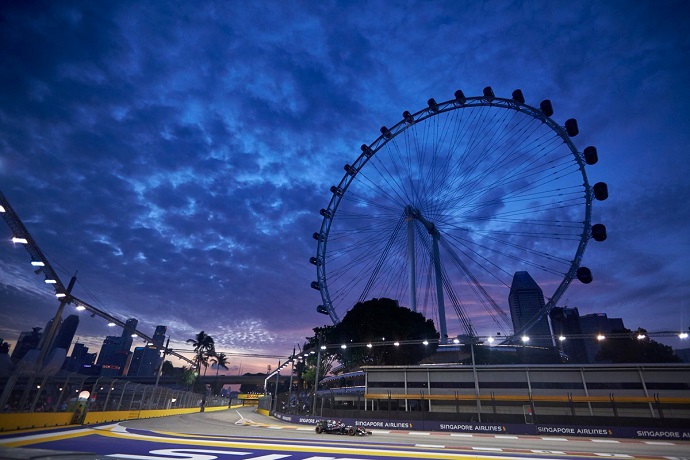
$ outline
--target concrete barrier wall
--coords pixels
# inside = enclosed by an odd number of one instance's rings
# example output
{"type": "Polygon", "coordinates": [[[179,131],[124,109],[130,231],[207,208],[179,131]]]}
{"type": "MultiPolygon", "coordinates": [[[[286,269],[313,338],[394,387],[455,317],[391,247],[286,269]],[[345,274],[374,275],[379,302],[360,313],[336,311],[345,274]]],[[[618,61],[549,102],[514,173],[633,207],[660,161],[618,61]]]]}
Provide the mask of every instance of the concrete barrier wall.
{"type": "Polygon", "coordinates": [[[70,424],[73,416],[73,412],[62,412],[58,413],[0,413],[0,432],[11,431],[23,429],[52,427],[65,426],[70,424]]]}
{"type": "Polygon", "coordinates": [[[110,422],[157,417],[194,413],[198,413],[201,409],[197,408],[174,409],[166,410],[162,409],[158,410],[116,411],[94,412],[90,412],[86,414],[83,424],[85,425],[110,422]]]}
{"type": "MultiPolygon", "coordinates": [[[[59,413],[0,413],[0,432],[37,428],[58,427],[72,424],[74,412],[61,412],[59,413]]],[[[200,412],[200,407],[186,408],[162,410],[113,411],[93,412],[88,412],[84,418],[83,425],[113,422],[128,420],[168,416],[195,413],[200,412]]],[[[218,407],[206,407],[204,412],[211,412],[224,410],[228,410],[228,406],[220,406],[218,407]]]]}

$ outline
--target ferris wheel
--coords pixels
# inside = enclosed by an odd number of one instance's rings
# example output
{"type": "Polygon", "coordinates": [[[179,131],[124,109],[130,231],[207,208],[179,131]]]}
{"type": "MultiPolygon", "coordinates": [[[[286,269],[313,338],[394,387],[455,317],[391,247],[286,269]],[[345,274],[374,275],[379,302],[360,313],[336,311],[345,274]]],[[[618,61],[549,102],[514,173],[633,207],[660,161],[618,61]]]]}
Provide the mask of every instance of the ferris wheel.
{"type": "Polygon", "coordinates": [[[590,186],[585,169],[598,161],[597,149],[591,145],[580,152],[571,140],[580,132],[575,119],[568,119],[563,127],[554,121],[551,101],[543,100],[537,108],[527,105],[520,89],[513,92],[511,98],[498,98],[488,86],[479,97],[467,97],[459,89],[453,98],[441,104],[430,98],[426,107],[416,112],[404,111],[402,120],[391,127],[381,127],[379,136],[370,144],[363,144],[354,162],[345,164],[342,180],[331,187],[329,205],[320,211],[323,218],[320,230],[312,235],[317,241],[316,255],[309,260],[316,267],[317,279],[310,285],[321,293],[322,303],[316,311],[329,315],[335,325],[354,304],[373,298],[390,298],[434,320],[442,339],[455,333],[475,337],[478,333],[497,330],[507,337],[516,337],[549,313],[575,278],[587,284],[593,280],[590,270],[580,265],[589,239],[606,240],[605,225],[591,223],[592,201],[608,198],[607,184],[600,182],[590,186]],[[514,274],[526,270],[544,292],[544,307],[518,330],[514,330],[508,312],[508,298],[514,274]]]}

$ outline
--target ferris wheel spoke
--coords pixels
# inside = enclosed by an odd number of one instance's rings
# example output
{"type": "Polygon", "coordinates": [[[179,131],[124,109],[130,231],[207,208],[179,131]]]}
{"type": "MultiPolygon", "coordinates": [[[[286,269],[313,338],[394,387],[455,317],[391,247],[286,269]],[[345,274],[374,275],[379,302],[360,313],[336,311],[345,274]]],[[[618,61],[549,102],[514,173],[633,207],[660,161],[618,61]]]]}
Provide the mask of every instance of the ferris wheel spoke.
{"type": "Polygon", "coordinates": [[[499,326],[504,327],[509,325],[509,320],[507,315],[502,311],[497,302],[485,289],[469,267],[458,255],[448,243],[446,239],[442,239],[442,243],[446,248],[451,258],[460,269],[461,274],[466,280],[469,286],[485,309],[499,326]]]}

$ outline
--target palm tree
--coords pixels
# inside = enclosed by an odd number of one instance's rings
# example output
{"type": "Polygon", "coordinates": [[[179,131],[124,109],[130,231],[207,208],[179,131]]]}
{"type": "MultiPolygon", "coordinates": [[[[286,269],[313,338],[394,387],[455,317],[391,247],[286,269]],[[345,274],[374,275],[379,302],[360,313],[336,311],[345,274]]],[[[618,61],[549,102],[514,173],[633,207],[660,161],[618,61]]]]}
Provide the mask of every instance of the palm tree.
{"type": "Polygon", "coordinates": [[[213,338],[205,333],[204,331],[200,331],[194,339],[188,339],[186,343],[192,343],[194,348],[196,368],[198,374],[200,374],[200,368],[202,364],[206,367],[208,364],[209,357],[215,355],[215,347],[213,338]]]}
{"type": "Polygon", "coordinates": [[[219,374],[219,370],[222,366],[223,369],[228,370],[227,364],[229,364],[228,357],[223,352],[216,354],[211,359],[212,362],[217,365],[216,374],[216,378],[219,374]]]}

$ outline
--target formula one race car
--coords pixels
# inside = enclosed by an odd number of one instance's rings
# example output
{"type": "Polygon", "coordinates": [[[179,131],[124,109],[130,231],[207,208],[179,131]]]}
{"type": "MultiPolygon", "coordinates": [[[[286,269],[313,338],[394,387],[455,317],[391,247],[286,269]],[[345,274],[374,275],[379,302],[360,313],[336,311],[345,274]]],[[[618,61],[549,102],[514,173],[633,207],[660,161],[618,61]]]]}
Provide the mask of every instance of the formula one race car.
{"type": "Polygon", "coordinates": [[[315,430],[317,434],[325,433],[332,434],[340,434],[354,436],[361,436],[370,435],[373,433],[361,427],[346,426],[343,422],[335,420],[322,420],[317,423],[315,430]]]}

